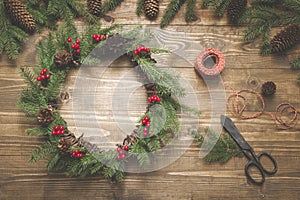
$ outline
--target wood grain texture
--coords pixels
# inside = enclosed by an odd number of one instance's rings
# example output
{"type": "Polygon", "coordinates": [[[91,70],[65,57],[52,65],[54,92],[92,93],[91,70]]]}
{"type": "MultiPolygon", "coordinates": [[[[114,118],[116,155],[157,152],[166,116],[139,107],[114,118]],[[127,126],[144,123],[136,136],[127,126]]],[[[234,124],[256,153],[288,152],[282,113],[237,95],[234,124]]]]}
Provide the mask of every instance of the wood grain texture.
{"type": "MultiPolygon", "coordinates": [[[[46,160],[35,163],[28,162],[30,152],[36,146],[44,142],[44,137],[30,137],[25,134],[26,128],[36,126],[35,122],[28,121],[24,113],[16,107],[17,98],[21,90],[26,86],[17,71],[16,65],[36,65],[36,54],[34,48],[34,42],[42,36],[37,34],[30,37],[17,61],[11,62],[2,56],[0,62],[0,151],[0,199],[131,199],[269,199],[298,199],[300,195],[300,170],[299,166],[300,158],[300,124],[293,130],[280,131],[276,129],[273,122],[268,115],[263,115],[258,119],[245,121],[234,119],[246,139],[257,152],[266,151],[272,153],[278,163],[279,171],[275,176],[267,177],[264,185],[260,187],[247,183],[244,173],[245,158],[234,158],[225,164],[212,163],[208,164],[199,158],[199,147],[193,143],[181,157],[169,166],[155,172],[139,174],[127,174],[125,181],[118,184],[113,184],[101,176],[97,176],[83,179],[77,178],[67,178],[63,174],[50,172],[44,168],[46,160]]],[[[201,19],[187,26],[184,20],[184,9],[182,9],[167,29],[177,31],[189,33],[189,38],[199,43],[199,51],[206,47],[217,47],[223,52],[226,59],[226,67],[222,74],[227,94],[232,92],[229,86],[237,90],[244,88],[250,88],[258,91],[264,81],[273,80],[277,85],[277,91],[274,97],[266,98],[266,108],[267,112],[273,112],[278,104],[282,102],[290,102],[298,109],[300,109],[299,99],[300,95],[299,86],[296,81],[297,71],[289,70],[288,59],[296,56],[298,46],[285,57],[277,57],[273,56],[263,57],[258,55],[259,41],[245,45],[241,40],[243,28],[232,27],[228,26],[225,18],[217,20],[213,18],[213,12],[205,10],[197,10],[201,19]]],[[[96,109],[96,116],[101,122],[101,126],[111,134],[118,128],[112,117],[112,107],[111,100],[114,94],[114,90],[121,76],[127,73],[131,79],[138,79],[126,59],[118,59],[105,71],[97,88],[96,98],[106,97],[107,101],[98,101],[96,109]]],[[[211,111],[210,107],[211,101],[207,88],[203,80],[195,73],[192,65],[188,65],[180,58],[177,63],[172,63],[172,67],[182,75],[191,85],[198,99],[195,105],[199,105],[202,112],[200,122],[196,124],[192,119],[190,124],[203,129],[210,123],[211,111]]],[[[126,0],[122,5],[109,14],[115,18],[115,22],[128,25],[137,23],[157,26],[160,21],[149,22],[143,17],[136,17],[134,11],[136,4],[134,0],[126,0]]],[[[65,88],[71,95],[71,99],[63,105],[61,112],[68,123],[71,130],[76,131],[72,110],[72,92],[78,71],[74,70],[70,73],[65,88]]],[[[131,120],[135,120],[144,110],[145,103],[143,89],[139,89],[131,98],[129,107],[131,120]]],[[[164,0],[161,5],[160,18],[168,2],[164,0]]],[[[128,116],[120,115],[126,123],[130,123],[128,116]]],[[[249,113],[253,113],[257,107],[249,107],[249,113]]],[[[84,123],[89,126],[88,119],[84,123]]]]}

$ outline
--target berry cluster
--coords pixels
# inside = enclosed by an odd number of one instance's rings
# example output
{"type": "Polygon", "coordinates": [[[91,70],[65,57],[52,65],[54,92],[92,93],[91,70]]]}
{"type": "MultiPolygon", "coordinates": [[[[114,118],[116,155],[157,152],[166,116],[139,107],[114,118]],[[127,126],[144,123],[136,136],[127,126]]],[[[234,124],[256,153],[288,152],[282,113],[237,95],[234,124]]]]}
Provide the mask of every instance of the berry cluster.
{"type": "Polygon", "coordinates": [[[150,48],[147,48],[143,46],[136,46],[136,50],[133,51],[134,55],[138,55],[140,53],[144,51],[144,52],[149,53],[150,53],[150,48]]]}
{"type": "MultiPolygon", "coordinates": [[[[80,47],[80,42],[82,42],[78,39],[74,42],[76,43],[71,44],[71,48],[78,54],[82,53],[81,52],[80,47]]],[[[70,44],[72,42],[72,38],[68,38],[67,40],[70,44]]]]}
{"type": "Polygon", "coordinates": [[[150,125],[150,119],[147,115],[142,121],[142,124],[147,126],[148,128],[150,125]]]}
{"type": "Polygon", "coordinates": [[[95,42],[100,42],[102,40],[106,40],[106,35],[102,35],[98,34],[97,36],[97,34],[93,34],[92,37],[93,38],[95,42]]]}
{"type": "Polygon", "coordinates": [[[50,79],[51,75],[49,74],[50,73],[46,74],[48,70],[45,68],[44,67],[40,73],[40,76],[37,77],[37,81],[42,81],[46,79],[50,79]]]}
{"type": "Polygon", "coordinates": [[[65,132],[64,128],[65,130],[64,126],[54,126],[53,128],[52,135],[61,135],[65,134],[65,132]]]}
{"type": "Polygon", "coordinates": [[[75,150],[71,153],[72,157],[82,158],[83,157],[83,153],[81,152],[79,152],[81,151],[77,149],[75,150]]]}
{"type": "Polygon", "coordinates": [[[152,96],[151,96],[148,98],[148,102],[152,103],[153,102],[159,102],[157,103],[161,102],[161,98],[157,97],[159,96],[154,95],[152,96]]]}
{"type": "MultiPolygon", "coordinates": [[[[117,156],[117,160],[125,159],[126,157],[122,148],[120,147],[118,147],[117,150],[117,152],[120,154],[117,156]]],[[[127,146],[126,148],[129,149],[129,147],[126,145],[123,147],[127,146]]],[[[125,150],[125,148],[123,149],[125,150]]]]}

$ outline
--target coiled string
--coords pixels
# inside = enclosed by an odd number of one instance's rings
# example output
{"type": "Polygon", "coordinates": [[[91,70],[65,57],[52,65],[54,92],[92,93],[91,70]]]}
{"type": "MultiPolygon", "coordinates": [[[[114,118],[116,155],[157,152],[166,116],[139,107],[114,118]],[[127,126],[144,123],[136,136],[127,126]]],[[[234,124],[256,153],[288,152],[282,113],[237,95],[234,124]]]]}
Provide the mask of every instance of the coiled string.
{"type": "Polygon", "coordinates": [[[237,92],[235,91],[227,97],[227,107],[232,114],[240,119],[253,119],[258,117],[265,113],[266,114],[270,115],[278,129],[285,130],[294,128],[297,124],[298,120],[298,112],[297,110],[292,104],[288,103],[282,103],[277,106],[274,114],[270,112],[266,112],[265,109],[265,101],[261,94],[253,90],[249,89],[243,89],[237,92]],[[259,100],[260,106],[260,110],[251,115],[245,115],[244,113],[249,103],[247,98],[244,93],[253,95],[259,100]],[[287,113],[289,119],[283,119],[287,117],[286,114],[287,113]]]}

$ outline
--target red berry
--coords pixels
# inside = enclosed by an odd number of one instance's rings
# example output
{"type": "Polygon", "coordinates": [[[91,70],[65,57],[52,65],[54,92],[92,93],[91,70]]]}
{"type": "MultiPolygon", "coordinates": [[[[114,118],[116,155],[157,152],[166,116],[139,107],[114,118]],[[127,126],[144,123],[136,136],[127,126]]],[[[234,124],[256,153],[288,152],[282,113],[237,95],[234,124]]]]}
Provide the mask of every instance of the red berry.
{"type": "Polygon", "coordinates": [[[148,127],[145,127],[144,130],[144,132],[148,132],[148,127]]]}
{"type": "Polygon", "coordinates": [[[64,130],[61,130],[61,133],[62,135],[66,133],[65,132],[64,130]]]}
{"type": "Polygon", "coordinates": [[[135,54],[133,55],[138,55],[139,52],[136,50],[135,49],[133,53],[135,54]]]}
{"type": "Polygon", "coordinates": [[[47,68],[43,68],[42,72],[43,71],[45,74],[47,72],[47,68]]]}
{"type": "Polygon", "coordinates": [[[149,134],[146,132],[144,132],[143,135],[145,137],[149,134]]]}
{"type": "Polygon", "coordinates": [[[56,132],[58,133],[56,134],[61,135],[61,131],[60,130],[56,132]]]}
{"type": "Polygon", "coordinates": [[[77,155],[78,158],[82,158],[83,156],[84,155],[80,153],[78,154],[77,155]]]}
{"type": "Polygon", "coordinates": [[[42,71],[41,70],[40,75],[44,75],[44,72],[42,71]]]}
{"type": "Polygon", "coordinates": [[[76,156],[75,152],[72,152],[72,156],[75,157],[76,156]]]}
{"type": "Polygon", "coordinates": [[[117,158],[117,160],[120,160],[121,158],[122,157],[118,155],[117,158]]]}
{"type": "Polygon", "coordinates": [[[59,126],[60,131],[61,130],[64,130],[64,126],[59,126]]]}
{"type": "Polygon", "coordinates": [[[45,79],[45,75],[42,75],[40,76],[43,81],[45,79]]]}
{"type": "Polygon", "coordinates": [[[150,121],[146,122],[146,126],[149,127],[150,126],[150,122],[148,122],[150,121]]]}
{"type": "Polygon", "coordinates": [[[117,149],[117,150],[119,153],[123,151],[122,150],[119,146],[117,149]]]}
{"type": "Polygon", "coordinates": [[[148,98],[148,102],[152,103],[150,102],[152,101],[150,97],[148,98]]]}
{"type": "Polygon", "coordinates": [[[142,121],[143,126],[144,125],[148,122],[144,119],[142,121]]]}
{"type": "Polygon", "coordinates": [[[145,48],[145,51],[148,53],[150,53],[150,48],[145,48]]]}
{"type": "Polygon", "coordinates": [[[79,154],[81,152],[77,149],[73,151],[75,154],[79,154]]]}
{"type": "Polygon", "coordinates": [[[106,36],[104,34],[101,39],[104,40],[106,40],[106,36]]]}
{"type": "Polygon", "coordinates": [[[149,121],[150,119],[147,115],[144,119],[145,121],[149,121]]]}
{"type": "Polygon", "coordinates": [[[161,100],[158,96],[157,101],[157,102],[161,102],[161,100]]]}
{"type": "Polygon", "coordinates": [[[72,44],[71,47],[73,49],[75,49],[75,44],[72,44]]]}
{"type": "Polygon", "coordinates": [[[75,49],[79,49],[80,45],[76,43],[75,45],[75,49]]]}
{"type": "Polygon", "coordinates": [[[141,49],[139,50],[144,51],[145,49],[145,47],[143,46],[139,48],[141,49]]]}
{"type": "Polygon", "coordinates": [[[52,135],[56,135],[57,133],[57,132],[53,130],[52,133],[52,135]]]}
{"type": "Polygon", "coordinates": [[[57,131],[59,130],[59,126],[54,126],[54,130],[57,131]]]}
{"type": "Polygon", "coordinates": [[[96,36],[99,37],[101,40],[101,35],[99,34],[96,36]]]}
{"type": "Polygon", "coordinates": [[[80,44],[81,41],[78,39],[76,40],[76,44],[80,44]]]}
{"type": "Polygon", "coordinates": [[[157,101],[157,96],[154,96],[153,99],[153,101],[157,101]]]}
{"type": "Polygon", "coordinates": [[[42,80],[40,76],[38,76],[37,79],[37,81],[41,81],[42,80]]]}
{"type": "Polygon", "coordinates": [[[92,36],[93,39],[96,39],[97,37],[96,33],[95,35],[94,33],[92,36]]]}
{"type": "Polygon", "coordinates": [[[100,37],[96,37],[95,41],[96,40],[98,42],[102,39],[100,37]]]}
{"type": "Polygon", "coordinates": [[[80,54],[82,52],[80,51],[82,50],[78,49],[77,48],[76,53],[80,54]]]}
{"type": "Polygon", "coordinates": [[[129,149],[129,146],[128,145],[124,145],[123,149],[126,151],[130,150],[129,149]]]}
{"type": "Polygon", "coordinates": [[[123,155],[121,155],[121,158],[124,159],[126,157],[123,153],[123,155]]]}
{"type": "Polygon", "coordinates": [[[46,74],[45,78],[48,79],[50,79],[51,75],[50,74],[46,74]]]}
{"type": "Polygon", "coordinates": [[[67,40],[69,43],[73,41],[71,40],[73,39],[69,38],[67,40]]]}

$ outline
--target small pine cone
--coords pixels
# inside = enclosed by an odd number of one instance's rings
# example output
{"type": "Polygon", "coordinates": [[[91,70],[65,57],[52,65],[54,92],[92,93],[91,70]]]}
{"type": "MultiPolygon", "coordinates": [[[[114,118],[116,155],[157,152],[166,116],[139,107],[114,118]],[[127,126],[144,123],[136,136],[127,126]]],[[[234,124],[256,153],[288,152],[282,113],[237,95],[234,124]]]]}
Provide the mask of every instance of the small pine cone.
{"type": "Polygon", "coordinates": [[[247,4],[247,0],[232,0],[228,6],[227,11],[227,15],[229,22],[233,24],[237,24],[238,20],[244,12],[246,9],[247,4]]]}
{"type": "Polygon", "coordinates": [[[76,138],[76,136],[72,133],[68,132],[70,133],[67,133],[61,136],[63,137],[58,141],[58,146],[57,146],[61,152],[69,152],[69,149],[72,147],[79,146],[77,147],[82,147],[82,136],[78,137],[80,138],[76,138]]]}
{"type": "Polygon", "coordinates": [[[4,0],[4,6],[6,11],[10,16],[13,22],[14,23],[21,28],[30,33],[34,31],[36,27],[35,21],[30,13],[26,10],[26,6],[21,1],[17,0],[4,0]]]}
{"type": "Polygon", "coordinates": [[[89,10],[89,12],[93,14],[94,15],[98,16],[101,15],[102,3],[102,1],[100,0],[87,0],[87,6],[89,10]]]}
{"type": "Polygon", "coordinates": [[[145,15],[148,19],[153,20],[157,18],[159,11],[159,0],[145,0],[144,3],[144,11],[145,15]]]}
{"type": "Polygon", "coordinates": [[[261,86],[261,91],[263,95],[267,96],[272,95],[276,92],[276,84],[274,82],[270,81],[263,83],[262,88],[261,86]]]}
{"type": "Polygon", "coordinates": [[[64,50],[57,52],[54,56],[54,61],[55,65],[59,68],[62,68],[67,66],[71,64],[72,60],[72,55],[68,52],[64,50]]]}
{"type": "Polygon", "coordinates": [[[300,27],[297,25],[290,25],[273,37],[273,38],[270,43],[271,47],[271,52],[274,53],[278,53],[290,48],[297,43],[300,39],[300,27]]]}
{"type": "Polygon", "coordinates": [[[46,108],[41,110],[40,110],[37,115],[37,119],[38,123],[39,123],[43,126],[48,126],[52,121],[53,123],[54,118],[53,117],[53,113],[52,109],[46,108]]]}
{"type": "Polygon", "coordinates": [[[134,134],[128,135],[127,136],[123,141],[123,145],[128,145],[129,146],[135,143],[139,138],[139,137],[136,133],[132,133],[134,134]]]}

